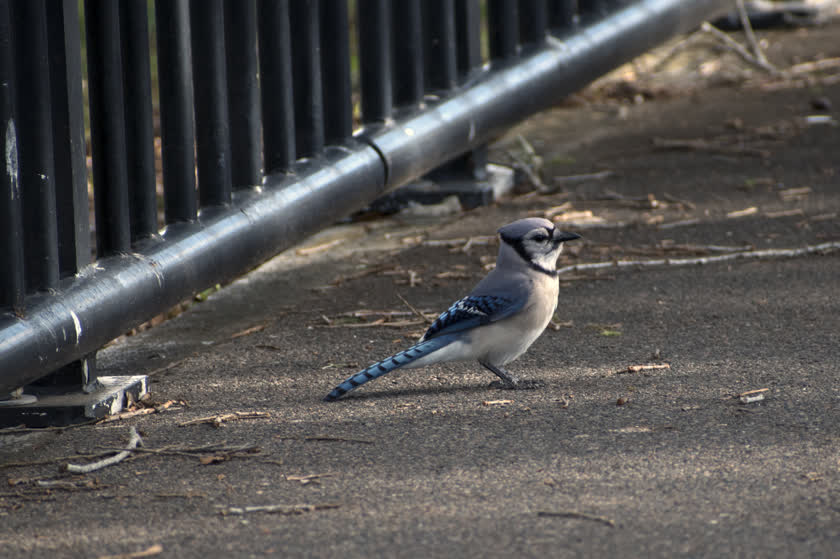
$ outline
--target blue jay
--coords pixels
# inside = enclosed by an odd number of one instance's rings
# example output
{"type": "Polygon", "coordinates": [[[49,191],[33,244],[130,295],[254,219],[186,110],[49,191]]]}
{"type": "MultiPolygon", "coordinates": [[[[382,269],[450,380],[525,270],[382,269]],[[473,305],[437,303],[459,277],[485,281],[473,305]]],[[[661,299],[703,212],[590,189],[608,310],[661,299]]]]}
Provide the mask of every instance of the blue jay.
{"type": "Polygon", "coordinates": [[[557,305],[559,287],[556,264],[564,242],[579,239],[580,235],[557,230],[551,221],[541,218],[525,218],[498,229],[501,241],[496,266],[467,296],[459,300],[437,318],[416,345],[374,364],[355,374],[340,384],[325,397],[325,401],[334,401],[360,385],[399,368],[415,368],[443,362],[475,360],[500,378],[504,387],[511,388],[523,387],[523,383],[504,369],[505,365],[522,355],[544,330],[553,316],[557,305]]]}

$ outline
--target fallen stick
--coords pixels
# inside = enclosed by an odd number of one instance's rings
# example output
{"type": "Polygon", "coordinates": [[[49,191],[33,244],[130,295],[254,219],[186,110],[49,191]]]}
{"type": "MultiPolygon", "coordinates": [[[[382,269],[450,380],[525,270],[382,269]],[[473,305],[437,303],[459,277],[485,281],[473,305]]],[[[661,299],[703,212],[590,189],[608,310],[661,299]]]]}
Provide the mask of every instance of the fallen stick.
{"type": "Polygon", "coordinates": [[[557,270],[558,276],[567,273],[594,270],[616,269],[634,267],[687,266],[702,265],[727,261],[762,259],[789,258],[813,254],[833,252],[840,249],[840,241],[822,243],[818,245],[808,245],[802,248],[782,249],[769,249],[729,253],[720,255],[693,258],[673,259],[660,259],[637,261],[617,261],[577,264],[563,267],[557,270]]]}
{"type": "Polygon", "coordinates": [[[410,303],[398,292],[396,292],[397,297],[416,315],[429,324],[433,324],[434,320],[424,314],[416,308],[410,303]]]}
{"type": "Polygon", "coordinates": [[[777,68],[765,60],[763,61],[752,54],[744,47],[739,43],[717,28],[707,22],[703,22],[701,26],[701,31],[710,34],[721,41],[724,45],[737,54],[746,62],[769,73],[774,76],[779,76],[784,75],[777,68]]]}
{"type": "Polygon", "coordinates": [[[244,419],[268,418],[272,416],[267,412],[253,411],[251,412],[236,412],[200,418],[180,423],[179,426],[188,426],[200,424],[211,424],[218,428],[221,424],[227,421],[234,421],[244,419]]]}
{"type": "Polygon", "coordinates": [[[130,430],[130,438],[126,449],[114,455],[96,462],[84,465],[66,464],[62,470],[72,473],[81,474],[86,474],[120,462],[132,454],[132,450],[143,444],[142,440],[135,427],[131,425],[130,430]]]}
{"type": "Polygon", "coordinates": [[[651,364],[635,365],[631,365],[626,368],[622,370],[617,371],[616,374],[620,374],[635,373],[649,370],[670,369],[670,364],[664,363],[666,364],[651,364]]]}
{"type": "Polygon", "coordinates": [[[615,521],[606,517],[575,511],[538,511],[537,514],[540,517],[550,517],[569,518],[586,520],[590,520],[602,523],[611,527],[615,527],[615,521]]]}
{"type": "Polygon", "coordinates": [[[102,555],[97,558],[99,559],[140,559],[161,554],[163,551],[163,547],[159,544],[155,544],[144,550],[139,551],[113,555],[102,555]]]}
{"type": "Polygon", "coordinates": [[[339,508],[341,504],[333,503],[327,503],[325,504],[309,504],[287,505],[278,504],[276,505],[265,505],[238,507],[221,507],[220,514],[225,515],[243,515],[251,513],[270,513],[286,515],[297,515],[309,512],[339,508]]]}
{"type": "Polygon", "coordinates": [[[652,141],[654,146],[661,149],[681,150],[685,150],[732,155],[745,155],[766,158],[770,157],[770,152],[766,150],[739,145],[725,145],[718,143],[713,143],[704,139],[672,139],[655,137],[652,141]]]}

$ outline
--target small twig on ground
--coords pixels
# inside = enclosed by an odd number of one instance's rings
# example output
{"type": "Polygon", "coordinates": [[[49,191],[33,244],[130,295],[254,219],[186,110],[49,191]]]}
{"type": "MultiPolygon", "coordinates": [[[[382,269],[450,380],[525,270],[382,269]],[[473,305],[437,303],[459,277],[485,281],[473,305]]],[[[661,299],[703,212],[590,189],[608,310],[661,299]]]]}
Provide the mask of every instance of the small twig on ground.
{"type": "Polygon", "coordinates": [[[770,156],[770,151],[741,145],[725,145],[713,142],[703,139],[672,139],[655,137],[652,141],[654,146],[661,149],[682,150],[687,150],[732,155],[743,155],[767,158],[770,156]]]}
{"type": "Polygon", "coordinates": [[[83,465],[67,464],[62,469],[71,473],[84,474],[92,472],[117,463],[132,455],[132,450],[143,444],[142,440],[135,427],[131,425],[130,430],[130,438],[126,449],[110,457],[88,464],[83,465]]]}
{"type": "Polygon", "coordinates": [[[759,210],[756,206],[752,206],[741,210],[731,211],[726,214],[726,217],[730,219],[745,217],[752,215],[757,214],[759,210]]]}
{"type": "Polygon", "coordinates": [[[760,63],[762,67],[775,74],[779,71],[768,61],[755,35],[745,6],[743,0],[735,0],[736,6],[744,33],[756,59],[760,63]]]}
{"type": "Polygon", "coordinates": [[[230,339],[234,339],[245,336],[262,331],[268,326],[268,323],[263,323],[248,328],[241,331],[235,333],[230,336],[230,339]]]}
{"type": "Polygon", "coordinates": [[[345,239],[335,239],[318,245],[307,247],[300,248],[296,250],[296,254],[300,256],[306,256],[326,251],[337,246],[345,241],[345,239]]]}
{"type": "Polygon", "coordinates": [[[736,396],[742,403],[752,403],[764,400],[766,393],[769,392],[769,388],[763,388],[761,389],[757,389],[744,392],[741,393],[736,396]]]}
{"type": "Polygon", "coordinates": [[[788,258],[803,256],[813,254],[823,254],[840,250],[840,241],[829,242],[792,249],[770,249],[736,252],[719,255],[703,257],[678,259],[659,259],[636,261],[615,261],[579,264],[562,267],[557,272],[561,277],[564,273],[619,268],[638,267],[687,266],[702,265],[727,261],[761,259],[788,258]]]}
{"type": "Polygon", "coordinates": [[[189,359],[188,357],[170,363],[164,366],[143,374],[150,376],[156,375],[165,372],[174,368],[180,365],[189,359]]]}
{"type": "Polygon", "coordinates": [[[429,239],[422,241],[421,245],[428,247],[457,247],[457,250],[464,251],[468,250],[472,246],[493,244],[497,242],[497,236],[475,236],[467,238],[439,239],[429,239]]]}
{"type": "Polygon", "coordinates": [[[724,46],[738,55],[745,61],[750,64],[775,76],[779,76],[783,74],[765,59],[763,61],[752,54],[744,47],[725,33],[707,22],[703,22],[701,26],[701,31],[709,34],[721,41],[724,46]]]}
{"type": "Polygon", "coordinates": [[[363,444],[375,444],[375,441],[366,439],[349,438],[333,436],[289,436],[277,435],[276,438],[283,440],[297,440],[309,442],[343,442],[363,444]]]}
{"type": "Polygon", "coordinates": [[[321,474],[297,475],[283,475],[287,481],[297,481],[304,485],[312,483],[320,483],[320,478],[327,477],[331,477],[337,475],[336,473],[325,473],[321,474]]]}
{"type": "Polygon", "coordinates": [[[663,369],[670,369],[670,364],[664,363],[666,364],[651,364],[635,365],[631,365],[626,368],[622,370],[617,371],[616,374],[620,374],[635,373],[643,371],[663,369]]]}
{"type": "Polygon", "coordinates": [[[200,424],[211,424],[215,427],[219,427],[225,422],[247,419],[271,418],[271,414],[267,412],[255,411],[251,411],[247,412],[236,412],[200,418],[180,423],[179,426],[188,426],[200,424]]]}
{"type": "Polygon", "coordinates": [[[540,517],[551,517],[568,518],[588,520],[599,522],[611,527],[615,527],[616,523],[613,520],[606,517],[575,511],[538,511],[537,514],[540,517]]]}
{"type": "Polygon", "coordinates": [[[431,325],[434,321],[434,319],[429,318],[410,303],[398,292],[396,292],[397,297],[416,315],[420,318],[425,322],[431,325]]]}
{"type": "Polygon", "coordinates": [[[220,514],[225,515],[243,515],[251,513],[270,513],[286,515],[296,515],[321,510],[326,510],[339,508],[341,504],[333,503],[326,503],[322,504],[309,504],[287,505],[280,504],[274,505],[263,505],[239,507],[221,507],[220,514]]]}
{"type": "Polygon", "coordinates": [[[163,551],[163,547],[159,544],[155,544],[144,550],[139,551],[113,555],[102,555],[97,558],[99,559],[140,559],[161,554],[163,551]]]}

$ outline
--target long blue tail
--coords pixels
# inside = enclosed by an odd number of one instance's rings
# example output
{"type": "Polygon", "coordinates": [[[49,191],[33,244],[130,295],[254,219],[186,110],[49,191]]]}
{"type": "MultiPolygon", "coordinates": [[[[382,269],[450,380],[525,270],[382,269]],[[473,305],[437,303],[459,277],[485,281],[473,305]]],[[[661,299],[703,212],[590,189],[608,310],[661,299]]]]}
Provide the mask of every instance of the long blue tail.
{"type": "Polygon", "coordinates": [[[323,400],[327,401],[334,401],[361,385],[406,365],[447,345],[453,340],[451,336],[442,336],[433,339],[421,342],[407,349],[370,366],[363,370],[351,376],[331,391],[323,400]]]}

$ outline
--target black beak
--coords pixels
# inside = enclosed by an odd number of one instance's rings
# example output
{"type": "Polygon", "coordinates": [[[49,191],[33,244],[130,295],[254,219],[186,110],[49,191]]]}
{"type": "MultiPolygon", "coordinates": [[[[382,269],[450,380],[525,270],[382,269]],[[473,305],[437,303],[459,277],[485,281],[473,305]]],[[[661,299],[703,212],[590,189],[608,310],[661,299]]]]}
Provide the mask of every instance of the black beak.
{"type": "Polygon", "coordinates": [[[563,242],[575,240],[581,238],[581,235],[575,233],[560,231],[555,229],[552,236],[555,242],[563,242]]]}

